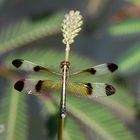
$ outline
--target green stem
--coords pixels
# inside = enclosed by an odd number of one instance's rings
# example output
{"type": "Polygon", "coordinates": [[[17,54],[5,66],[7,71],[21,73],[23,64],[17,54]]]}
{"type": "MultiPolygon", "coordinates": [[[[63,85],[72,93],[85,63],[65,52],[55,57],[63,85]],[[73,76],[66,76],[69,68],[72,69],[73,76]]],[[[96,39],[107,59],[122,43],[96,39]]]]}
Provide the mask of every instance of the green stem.
{"type": "Polygon", "coordinates": [[[68,61],[69,61],[69,58],[70,46],[69,44],[66,44],[65,55],[65,59],[63,60],[68,61]]]}
{"type": "Polygon", "coordinates": [[[59,122],[58,137],[58,140],[62,140],[63,132],[64,122],[64,118],[60,117],[59,122]]]}

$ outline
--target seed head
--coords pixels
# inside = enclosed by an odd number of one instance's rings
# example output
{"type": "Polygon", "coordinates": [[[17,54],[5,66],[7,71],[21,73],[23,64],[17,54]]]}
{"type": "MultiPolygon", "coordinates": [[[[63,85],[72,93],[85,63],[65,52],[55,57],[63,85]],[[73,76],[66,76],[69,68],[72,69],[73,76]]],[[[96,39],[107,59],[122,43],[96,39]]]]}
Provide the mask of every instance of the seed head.
{"type": "Polygon", "coordinates": [[[62,29],[61,29],[63,34],[64,40],[63,38],[63,43],[65,44],[69,44],[69,45],[73,43],[74,42],[74,38],[78,35],[78,33],[81,29],[81,25],[83,24],[82,17],[83,16],[81,16],[79,11],[75,11],[71,10],[68,14],[66,14],[62,24],[62,29]]]}

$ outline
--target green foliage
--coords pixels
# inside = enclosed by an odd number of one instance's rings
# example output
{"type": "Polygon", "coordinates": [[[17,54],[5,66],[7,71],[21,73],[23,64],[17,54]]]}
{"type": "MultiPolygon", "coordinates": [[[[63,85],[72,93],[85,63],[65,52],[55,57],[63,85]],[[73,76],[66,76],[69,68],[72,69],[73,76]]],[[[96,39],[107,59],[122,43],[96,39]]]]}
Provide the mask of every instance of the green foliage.
{"type": "Polygon", "coordinates": [[[131,74],[139,70],[140,68],[140,43],[138,43],[133,46],[124,54],[123,55],[120,59],[119,62],[120,72],[127,74],[131,74]]]}
{"type": "Polygon", "coordinates": [[[64,130],[65,128],[64,133],[64,139],[67,140],[79,140],[77,139],[82,140],[86,140],[84,133],[81,131],[80,127],[76,121],[77,120],[71,119],[73,118],[68,117],[66,121],[66,124],[64,130]]]}
{"type": "MultiPolygon", "coordinates": [[[[109,108],[108,105],[114,106],[116,105],[120,105],[119,107],[129,111],[130,107],[129,109],[130,105],[133,110],[133,102],[131,97],[124,92],[127,92],[122,90],[122,91],[123,92],[119,91],[117,96],[113,96],[113,97],[109,99],[107,104],[103,104],[102,101],[97,103],[98,102],[93,103],[95,102],[90,101],[90,99],[86,100],[81,99],[83,98],[73,97],[69,96],[67,100],[68,101],[67,106],[68,111],[77,119],[83,124],[87,127],[91,129],[95,134],[95,137],[101,137],[109,140],[116,139],[125,140],[123,139],[133,140],[135,139],[134,135],[130,132],[120,120],[112,113],[106,108],[109,108]],[[126,98],[129,100],[124,100],[122,99],[126,98]]],[[[45,64],[47,67],[54,67],[58,72],[59,66],[59,62],[64,59],[63,58],[63,54],[59,52],[57,52],[53,50],[49,50],[45,49],[38,52],[38,50],[36,49],[31,52],[32,51],[25,51],[22,53],[16,53],[9,56],[7,60],[8,61],[7,65],[11,59],[18,58],[24,58],[28,60],[34,60],[32,61],[42,64],[46,59],[45,64]],[[56,58],[57,55],[57,60],[56,58]],[[49,56],[49,61],[48,59],[49,56]]],[[[71,69],[76,67],[76,69],[80,69],[81,67],[90,66],[91,62],[84,58],[73,54],[71,54],[71,61],[72,65],[71,69]],[[81,60],[85,59],[83,60],[85,60],[82,66],[76,64],[79,64],[81,60]]],[[[67,125],[65,132],[66,131],[65,135],[66,139],[76,139],[76,137],[81,137],[81,131],[82,130],[78,129],[74,131],[68,130],[72,128],[71,127],[75,128],[79,127],[78,124],[74,123],[68,123],[68,127],[67,125]],[[75,138],[70,138],[73,136],[75,138]],[[76,135],[79,134],[78,136],[76,135]]],[[[54,107],[50,101],[46,100],[45,106],[50,114],[55,114],[58,110],[58,106],[54,107]]],[[[129,113],[124,114],[123,110],[120,111],[124,117],[128,115],[129,113]]],[[[54,100],[59,104],[59,99],[58,97],[54,100]]],[[[44,116],[44,111],[42,111],[43,113],[42,115],[44,116]]],[[[115,109],[116,109],[117,112],[117,106],[115,109]]]]}
{"type": "Polygon", "coordinates": [[[3,96],[2,100],[1,98],[0,109],[0,124],[3,124],[4,128],[4,132],[0,135],[0,139],[3,140],[27,140],[28,136],[28,126],[27,115],[26,104],[25,97],[24,95],[20,95],[18,92],[14,91],[12,87],[10,85],[9,89],[6,90],[4,95],[3,96]]]}
{"type": "Polygon", "coordinates": [[[127,139],[131,139],[129,140],[135,139],[134,137],[125,127],[117,118],[115,118],[113,114],[104,107],[102,107],[99,105],[93,102],[87,101],[89,100],[84,100],[80,99],[73,97],[75,98],[69,98],[70,102],[69,100],[68,108],[71,113],[94,131],[101,137],[108,140],[127,139]]]}
{"type": "MultiPolygon", "coordinates": [[[[68,116],[66,120],[64,135],[64,140],[85,140],[87,133],[81,129],[81,125],[88,129],[89,131],[93,132],[92,139],[122,140],[134,140],[136,139],[132,131],[123,123],[126,121],[130,123],[135,119],[135,111],[134,100],[132,96],[129,87],[124,87],[124,85],[116,86],[117,94],[111,97],[99,99],[92,100],[88,99],[84,99],[77,97],[68,96],[67,101],[68,116]]],[[[61,23],[64,13],[62,12],[58,12],[49,17],[37,21],[33,21],[28,18],[23,19],[15,24],[10,24],[9,27],[3,28],[0,34],[0,56],[8,52],[9,52],[9,55],[4,57],[5,64],[10,70],[14,68],[11,65],[11,59],[21,58],[37,63],[41,64],[58,72],[60,72],[59,64],[64,59],[64,55],[61,51],[51,50],[45,47],[38,46],[42,49],[32,48],[32,50],[29,48],[24,49],[24,51],[17,50],[15,51],[14,49],[18,48],[38,40],[44,37],[56,34],[60,32],[61,23]],[[14,52],[10,51],[14,50],[14,52]]],[[[1,89],[5,91],[1,97],[0,104],[0,129],[2,125],[4,127],[3,131],[0,135],[0,140],[25,140],[29,139],[28,135],[29,124],[32,130],[38,128],[37,125],[34,129],[34,125],[29,123],[27,118],[30,117],[26,110],[28,105],[25,99],[31,95],[23,95],[16,92],[13,88],[13,84],[8,79],[7,91],[4,90],[4,83],[1,83],[1,89]]],[[[44,117],[44,122],[48,119],[47,135],[51,139],[55,139],[57,134],[57,116],[59,107],[58,107],[60,99],[61,98],[57,97],[52,99],[44,97],[42,100],[39,96],[37,99],[42,105],[42,111],[40,115],[44,117]]],[[[140,69],[139,65],[140,61],[140,42],[134,45],[124,54],[122,52],[122,56],[118,61],[119,67],[119,71],[122,75],[125,74],[133,74],[140,69]]],[[[115,23],[111,23],[108,27],[108,31],[112,36],[117,37],[124,37],[128,35],[132,35],[140,33],[140,19],[132,18],[115,23]]],[[[71,67],[70,72],[74,72],[80,69],[93,66],[94,62],[84,57],[72,53],[70,56],[71,67]]],[[[37,118],[38,124],[41,121],[37,118]]],[[[36,104],[35,108],[40,105],[36,104]]],[[[85,79],[85,80],[89,81],[89,79],[85,79]]],[[[96,35],[99,37],[99,34],[96,35]]]]}
{"type": "Polygon", "coordinates": [[[140,19],[127,19],[129,20],[122,21],[118,23],[112,24],[114,25],[109,26],[109,29],[108,30],[111,35],[116,36],[124,35],[128,35],[131,34],[129,35],[136,33],[140,33],[140,19]]]}
{"type": "Polygon", "coordinates": [[[1,55],[6,52],[15,49],[13,48],[18,48],[22,46],[27,44],[44,37],[56,34],[60,32],[61,23],[63,15],[63,14],[64,13],[60,12],[58,13],[57,13],[48,18],[43,19],[37,22],[32,22],[32,21],[28,19],[24,19],[21,21],[20,21],[13,25],[9,25],[7,28],[2,30],[0,34],[0,55],[1,55]]]}
{"type": "MultiPolygon", "coordinates": [[[[56,130],[58,129],[53,129],[58,127],[57,123],[58,125],[58,116],[59,112],[58,114],[59,110],[58,112],[58,106],[56,106],[53,102],[49,100],[45,101],[46,100],[40,100],[40,101],[42,104],[43,109],[42,112],[44,115],[43,115],[44,117],[49,115],[46,114],[50,114],[52,120],[52,118],[55,118],[51,121],[50,119],[48,119],[48,123],[46,124],[50,124],[50,125],[52,129],[51,130],[49,126],[47,131],[48,131],[50,135],[51,134],[50,136],[49,134],[49,138],[52,139],[53,136],[52,135],[52,134],[55,135],[57,135],[57,131],[56,130]],[[55,117],[52,117],[53,116],[55,117]],[[54,124],[55,123],[57,124],[54,124]],[[56,133],[53,133],[54,132],[56,133]]],[[[75,120],[69,116],[70,117],[66,118],[65,126],[64,131],[64,139],[67,140],[75,140],[79,139],[81,140],[85,140],[85,137],[82,131],[81,130],[81,129],[75,120]]]]}
{"type": "Polygon", "coordinates": [[[133,4],[140,4],[140,1],[138,0],[127,0],[127,1],[132,3],[133,4]]]}

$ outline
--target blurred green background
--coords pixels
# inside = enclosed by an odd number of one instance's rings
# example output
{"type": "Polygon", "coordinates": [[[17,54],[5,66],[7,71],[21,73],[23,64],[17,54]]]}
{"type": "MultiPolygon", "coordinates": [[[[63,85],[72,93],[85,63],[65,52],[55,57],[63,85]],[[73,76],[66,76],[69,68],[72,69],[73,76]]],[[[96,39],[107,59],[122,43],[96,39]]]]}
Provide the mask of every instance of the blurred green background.
{"type": "MultiPolygon", "coordinates": [[[[20,58],[44,65],[57,71],[58,73],[60,71],[59,64],[63,59],[65,46],[62,44],[61,25],[64,15],[71,9],[80,11],[83,16],[84,23],[82,29],[82,30],[72,46],[70,55],[71,67],[71,72],[84,68],[103,63],[110,62],[117,63],[119,67],[118,71],[112,77],[108,76],[102,79],[114,85],[117,91],[114,96],[94,99],[85,99],[80,97],[70,96],[67,97],[67,106],[68,114],[66,120],[64,132],[64,140],[136,140],[140,139],[140,82],[140,0],[91,0],[70,0],[58,0],[36,0],[0,0],[0,140],[54,140],[57,138],[58,116],[60,93],[49,93],[54,96],[39,97],[21,94],[15,91],[13,87],[15,81],[20,78],[20,75],[16,73],[11,65],[11,61],[16,58],[20,58]]],[[[103,82],[100,78],[99,81],[103,82]]]]}

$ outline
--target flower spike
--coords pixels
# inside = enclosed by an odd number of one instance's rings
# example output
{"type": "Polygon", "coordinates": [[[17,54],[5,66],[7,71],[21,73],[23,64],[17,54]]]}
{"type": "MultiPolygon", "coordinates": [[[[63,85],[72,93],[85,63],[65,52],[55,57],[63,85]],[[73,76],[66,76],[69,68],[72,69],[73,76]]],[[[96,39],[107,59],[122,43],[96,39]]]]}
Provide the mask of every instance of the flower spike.
{"type": "Polygon", "coordinates": [[[78,33],[81,29],[81,25],[83,24],[82,17],[83,16],[81,16],[79,11],[75,11],[71,10],[68,14],[66,14],[62,24],[62,29],[61,29],[63,34],[64,40],[63,38],[63,43],[65,44],[69,44],[69,45],[73,43],[74,42],[74,38],[78,35],[78,33]]]}

